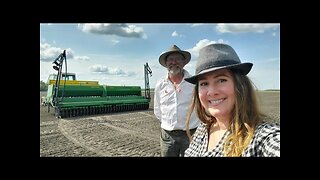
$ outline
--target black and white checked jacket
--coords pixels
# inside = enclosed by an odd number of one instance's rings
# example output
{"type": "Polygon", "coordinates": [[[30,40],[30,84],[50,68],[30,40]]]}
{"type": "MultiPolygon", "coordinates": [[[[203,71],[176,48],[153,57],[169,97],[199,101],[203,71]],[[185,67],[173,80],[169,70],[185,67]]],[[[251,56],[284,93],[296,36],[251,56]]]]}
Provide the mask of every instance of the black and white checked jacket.
{"type": "MultiPolygon", "coordinates": [[[[272,123],[264,122],[257,127],[253,138],[248,146],[244,151],[241,156],[244,157],[280,157],[280,124],[276,123],[272,123]]],[[[188,148],[185,152],[185,157],[223,157],[223,145],[227,136],[231,133],[227,130],[215,148],[210,151],[207,151],[208,141],[208,134],[205,123],[201,123],[197,129],[194,135],[191,143],[188,148]]]]}

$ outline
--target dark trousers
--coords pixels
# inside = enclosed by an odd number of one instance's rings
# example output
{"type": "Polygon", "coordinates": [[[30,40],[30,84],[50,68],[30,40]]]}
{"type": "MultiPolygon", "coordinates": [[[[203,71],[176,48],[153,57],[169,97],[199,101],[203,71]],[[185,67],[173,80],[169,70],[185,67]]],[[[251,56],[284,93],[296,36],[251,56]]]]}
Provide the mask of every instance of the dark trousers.
{"type": "MultiPolygon", "coordinates": [[[[180,130],[176,130],[168,131],[161,128],[160,142],[161,156],[164,157],[183,157],[184,155],[185,150],[188,148],[190,143],[186,131],[180,130]]],[[[192,136],[196,129],[191,129],[190,132],[192,136]]]]}

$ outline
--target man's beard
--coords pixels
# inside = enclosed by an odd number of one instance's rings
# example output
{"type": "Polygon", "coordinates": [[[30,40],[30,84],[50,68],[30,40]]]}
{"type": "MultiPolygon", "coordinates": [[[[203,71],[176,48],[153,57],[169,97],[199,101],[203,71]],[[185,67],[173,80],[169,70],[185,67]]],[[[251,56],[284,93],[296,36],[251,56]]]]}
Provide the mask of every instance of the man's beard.
{"type": "Polygon", "coordinates": [[[179,66],[169,66],[168,71],[169,69],[169,74],[173,76],[174,76],[182,72],[182,68],[179,66]]]}

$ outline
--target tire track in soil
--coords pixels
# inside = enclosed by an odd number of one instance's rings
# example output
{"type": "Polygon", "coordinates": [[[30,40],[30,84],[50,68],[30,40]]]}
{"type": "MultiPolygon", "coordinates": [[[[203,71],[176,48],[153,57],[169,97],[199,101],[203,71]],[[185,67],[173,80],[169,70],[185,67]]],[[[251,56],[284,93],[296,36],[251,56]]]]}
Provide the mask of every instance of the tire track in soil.
{"type": "Polygon", "coordinates": [[[158,133],[155,133],[154,129],[159,129],[157,122],[148,112],[131,112],[129,113],[123,113],[107,115],[103,115],[92,117],[73,118],[63,119],[59,121],[58,127],[61,133],[68,139],[76,145],[79,146],[100,156],[138,156],[136,157],[145,156],[160,156],[159,137],[158,133]]]}

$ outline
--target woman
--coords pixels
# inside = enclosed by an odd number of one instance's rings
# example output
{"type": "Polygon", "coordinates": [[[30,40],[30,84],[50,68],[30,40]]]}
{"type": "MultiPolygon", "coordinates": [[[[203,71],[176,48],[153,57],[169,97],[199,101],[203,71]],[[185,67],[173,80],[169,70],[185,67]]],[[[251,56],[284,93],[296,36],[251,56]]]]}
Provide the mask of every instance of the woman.
{"type": "MultiPolygon", "coordinates": [[[[194,108],[201,122],[192,138],[189,147],[185,152],[185,156],[224,156],[228,157],[239,156],[247,157],[248,156],[263,157],[280,156],[280,125],[275,123],[269,123],[266,116],[261,113],[258,106],[255,90],[250,80],[247,76],[253,65],[252,63],[242,63],[233,48],[225,44],[211,44],[201,49],[199,55],[195,75],[184,80],[196,85],[193,94],[193,101],[190,108],[189,114],[194,108]]],[[[187,130],[189,125],[189,116],[188,116],[186,124],[187,130]]]]}

